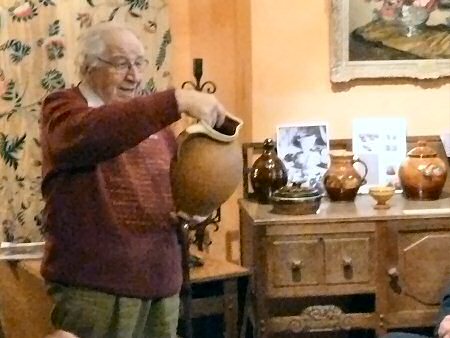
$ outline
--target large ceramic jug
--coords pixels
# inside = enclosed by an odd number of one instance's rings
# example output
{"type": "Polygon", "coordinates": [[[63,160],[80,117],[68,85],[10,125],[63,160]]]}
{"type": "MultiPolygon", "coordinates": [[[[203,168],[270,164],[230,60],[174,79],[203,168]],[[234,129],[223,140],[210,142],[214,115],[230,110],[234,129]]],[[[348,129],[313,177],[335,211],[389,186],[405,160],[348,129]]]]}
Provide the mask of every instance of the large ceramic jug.
{"type": "Polygon", "coordinates": [[[360,186],[364,183],[368,170],[367,165],[359,159],[354,159],[354,155],[352,152],[344,150],[334,150],[330,152],[330,164],[328,169],[324,175],[324,186],[331,201],[354,201],[360,186]],[[353,166],[357,162],[362,164],[365,172],[362,177],[353,166]]]}
{"type": "Polygon", "coordinates": [[[177,211],[192,216],[209,216],[231,196],[242,178],[243,166],[241,147],[237,139],[242,123],[240,119],[228,115],[220,128],[213,128],[201,121],[188,127],[178,136],[177,141],[179,145],[177,160],[172,163],[171,170],[172,193],[177,211]]]}
{"type": "Polygon", "coordinates": [[[446,164],[442,159],[438,157],[437,153],[423,141],[419,141],[418,146],[409,151],[406,158],[399,167],[399,178],[403,190],[403,194],[406,198],[416,200],[435,200],[439,198],[444,187],[447,175],[447,169],[446,164]]]}

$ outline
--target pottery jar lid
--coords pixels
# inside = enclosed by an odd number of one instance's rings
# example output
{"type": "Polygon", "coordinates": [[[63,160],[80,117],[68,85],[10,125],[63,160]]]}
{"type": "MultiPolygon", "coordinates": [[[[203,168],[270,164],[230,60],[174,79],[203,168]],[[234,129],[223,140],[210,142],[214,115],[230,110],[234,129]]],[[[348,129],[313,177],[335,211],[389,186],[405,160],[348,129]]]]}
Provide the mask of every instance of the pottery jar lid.
{"type": "Polygon", "coordinates": [[[409,157],[420,158],[428,158],[437,157],[437,154],[435,150],[427,145],[425,141],[422,140],[418,141],[417,146],[408,152],[407,154],[409,157]]]}
{"type": "Polygon", "coordinates": [[[331,150],[330,153],[329,151],[330,157],[343,158],[352,158],[354,157],[354,153],[350,151],[348,151],[344,149],[337,149],[335,150],[331,150]]]}
{"type": "Polygon", "coordinates": [[[318,189],[307,187],[289,186],[285,186],[273,192],[273,197],[288,198],[299,198],[312,197],[316,197],[321,195],[320,191],[318,189]]]}

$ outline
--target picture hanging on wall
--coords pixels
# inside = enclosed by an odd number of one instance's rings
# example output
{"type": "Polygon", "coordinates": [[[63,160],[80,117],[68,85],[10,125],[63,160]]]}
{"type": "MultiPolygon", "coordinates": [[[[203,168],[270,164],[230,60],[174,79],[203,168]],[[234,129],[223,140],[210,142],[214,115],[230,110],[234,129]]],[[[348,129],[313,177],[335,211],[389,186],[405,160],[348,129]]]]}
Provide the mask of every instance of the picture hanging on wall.
{"type": "Polygon", "coordinates": [[[376,185],[391,186],[395,187],[398,192],[401,189],[398,176],[398,170],[402,161],[405,159],[407,150],[406,133],[406,120],[402,118],[360,118],[353,121],[353,130],[352,145],[354,154],[360,159],[365,162],[368,168],[368,172],[366,178],[367,183],[360,188],[359,193],[367,193],[369,188],[376,185]]]}
{"type": "Polygon", "coordinates": [[[359,78],[408,77],[422,79],[432,79],[450,76],[450,51],[448,47],[448,41],[450,37],[449,0],[332,0],[330,27],[331,55],[330,69],[332,82],[344,82],[359,78]]]}
{"type": "Polygon", "coordinates": [[[285,165],[288,171],[288,184],[294,184],[312,188],[317,188],[323,192],[322,178],[328,167],[329,157],[329,141],[328,128],[326,123],[310,123],[308,124],[298,124],[282,125],[277,127],[277,149],[278,155],[285,165]]]}

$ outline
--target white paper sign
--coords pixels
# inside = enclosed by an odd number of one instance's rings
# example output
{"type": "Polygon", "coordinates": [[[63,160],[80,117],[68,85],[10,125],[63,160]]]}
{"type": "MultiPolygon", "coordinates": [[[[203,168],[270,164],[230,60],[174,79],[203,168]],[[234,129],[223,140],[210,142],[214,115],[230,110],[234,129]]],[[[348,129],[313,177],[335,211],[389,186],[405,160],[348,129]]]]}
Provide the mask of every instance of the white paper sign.
{"type": "Polygon", "coordinates": [[[449,131],[441,134],[441,140],[444,147],[445,151],[447,157],[450,157],[450,131],[449,131]]]}
{"type": "Polygon", "coordinates": [[[366,164],[368,168],[368,173],[366,177],[367,184],[361,186],[358,193],[367,193],[370,187],[378,185],[387,186],[394,186],[397,191],[401,189],[398,176],[398,170],[401,163],[405,158],[407,153],[406,130],[406,120],[401,118],[361,118],[353,120],[353,130],[352,145],[354,154],[366,164]]]}

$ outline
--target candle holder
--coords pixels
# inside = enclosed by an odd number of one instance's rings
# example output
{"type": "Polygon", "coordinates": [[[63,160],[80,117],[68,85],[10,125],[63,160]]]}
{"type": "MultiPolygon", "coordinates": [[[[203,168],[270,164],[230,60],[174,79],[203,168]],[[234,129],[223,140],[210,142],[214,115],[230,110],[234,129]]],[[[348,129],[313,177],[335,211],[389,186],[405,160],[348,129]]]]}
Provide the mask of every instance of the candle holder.
{"type": "MultiPolygon", "coordinates": [[[[204,262],[201,258],[195,255],[191,254],[189,248],[191,244],[195,244],[199,251],[203,251],[204,245],[208,245],[212,244],[209,240],[205,243],[206,234],[207,232],[206,228],[212,224],[215,226],[214,232],[219,229],[218,223],[221,219],[220,206],[214,213],[200,223],[190,223],[180,218],[179,221],[178,236],[180,240],[182,251],[183,288],[182,286],[181,295],[184,323],[184,338],[193,338],[192,325],[192,294],[190,278],[190,268],[195,267],[203,266],[204,262]],[[193,233],[193,238],[190,234],[193,233]]],[[[194,90],[211,94],[216,92],[216,85],[211,81],[207,81],[201,84],[201,80],[203,73],[203,59],[199,58],[193,58],[193,74],[196,82],[188,81],[182,82],[181,89],[191,86],[194,90]]]]}
{"type": "Polygon", "coordinates": [[[203,59],[199,58],[194,58],[193,61],[193,73],[195,80],[195,82],[189,81],[185,81],[181,86],[183,89],[188,86],[190,86],[194,89],[202,92],[204,91],[211,94],[216,92],[216,85],[211,81],[207,81],[203,83],[201,83],[201,79],[203,74],[203,59]]]}

